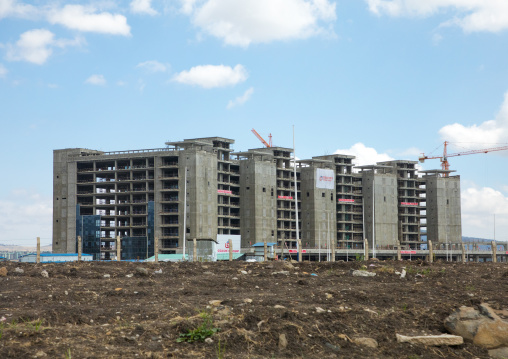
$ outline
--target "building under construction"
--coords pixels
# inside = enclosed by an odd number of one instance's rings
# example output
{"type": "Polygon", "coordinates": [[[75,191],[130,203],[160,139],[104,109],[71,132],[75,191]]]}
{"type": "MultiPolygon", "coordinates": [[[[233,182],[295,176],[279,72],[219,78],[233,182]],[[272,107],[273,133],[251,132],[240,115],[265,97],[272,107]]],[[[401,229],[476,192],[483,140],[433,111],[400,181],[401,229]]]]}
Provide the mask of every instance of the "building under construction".
{"type": "Polygon", "coordinates": [[[184,239],[201,238],[215,239],[222,235],[241,236],[241,247],[246,248],[265,240],[296,248],[297,230],[305,248],[362,248],[364,239],[377,248],[398,246],[409,249],[420,249],[428,239],[436,243],[461,243],[460,176],[449,176],[449,171],[416,171],[416,161],[389,161],[366,166],[354,166],[354,156],[335,154],[297,161],[296,170],[293,165],[292,148],[267,147],[234,153],[232,146],[235,140],[218,137],[208,137],[167,143],[165,148],[108,152],[77,148],[54,151],[53,230],[53,252],[58,253],[76,253],[78,235],[82,238],[82,250],[98,259],[112,259],[116,253],[116,237],[121,239],[121,259],[147,258],[154,254],[154,241],[158,240],[159,253],[181,253],[184,239]]]}

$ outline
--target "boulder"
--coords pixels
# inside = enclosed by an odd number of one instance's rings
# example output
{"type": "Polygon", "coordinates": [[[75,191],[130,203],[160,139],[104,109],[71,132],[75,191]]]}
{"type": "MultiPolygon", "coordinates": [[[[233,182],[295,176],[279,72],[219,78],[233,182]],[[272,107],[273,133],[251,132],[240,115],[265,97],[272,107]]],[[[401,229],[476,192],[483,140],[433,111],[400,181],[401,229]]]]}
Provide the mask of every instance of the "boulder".
{"type": "Polygon", "coordinates": [[[281,348],[281,350],[286,348],[288,344],[287,339],[285,334],[281,334],[279,335],[279,339],[278,346],[280,350],[281,348]]]}
{"type": "Polygon", "coordinates": [[[503,348],[493,349],[489,350],[488,353],[491,358],[500,359],[504,359],[508,358],[508,347],[501,347],[503,348]]]}
{"type": "Polygon", "coordinates": [[[483,347],[487,349],[492,349],[504,347],[508,347],[508,322],[501,319],[489,305],[485,304],[480,304],[477,309],[470,307],[461,307],[444,320],[444,326],[450,333],[461,336],[466,340],[471,341],[475,344],[483,347]]]}
{"type": "Polygon", "coordinates": [[[461,336],[446,334],[439,335],[417,336],[407,336],[396,334],[397,342],[401,343],[420,344],[428,346],[455,345],[459,345],[463,344],[463,339],[461,336]]]}
{"type": "Polygon", "coordinates": [[[352,340],[355,344],[368,347],[371,348],[376,348],[378,347],[378,343],[375,339],[366,337],[361,337],[359,338],[355,338],[352,340]]]}
{"type": "Polygon", "coordinates": [[[8,272],[6,267],[1,267],[0,270],[0,277],[6,277],[8,272]]]}
{"type": "Polygon", "coordinates": [[[370,272],[368,272],[364,270],[353,270],[351,273],[352,276],[359,277],[371,277],[376,276],[376,273],[370,272]]]}

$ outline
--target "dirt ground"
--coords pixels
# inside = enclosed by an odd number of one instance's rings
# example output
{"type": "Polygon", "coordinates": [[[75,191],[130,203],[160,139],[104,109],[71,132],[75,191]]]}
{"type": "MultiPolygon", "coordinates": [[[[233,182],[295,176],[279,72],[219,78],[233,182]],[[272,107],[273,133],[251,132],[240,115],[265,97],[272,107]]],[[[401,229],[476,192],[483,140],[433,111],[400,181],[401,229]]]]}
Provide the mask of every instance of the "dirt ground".
{"type": "Polygon", "coordinates": [[[46,264],[0,263],[8,272],[7,277],[0,277],[0,358],[312,358],[488,358],[487,351],[469,343],[453,347],[427,347],[396,343],[396,334],[414,335],[447,333],[442,321],[458,307],[488,303],[495,309],[508,309],[508,265],[501,263],[456,263],[442,262],[431,264],[424,262],[310,262],[289,264],[280,261],[263,263],[228,262],[208,263],[136,263],[122,262],[46,264]],[[379,347],[373,348],[354,342],[359,337],[375,338],[379,347]],[[353,277],[350,270],[363,269],[377,274],[373,277],[353,277]],[[211,333],[212,343],[197,340],[211,333]],[[405,278],[395,273],[403,268],[408,272],[405,278]],[[48,279],[40,275],[43,270],[48,271],[48,279]],[[178,338],[197,341],[179,343],[178,338]],[[15,272],[16,267],[23,269],[24,273],[15,272]],[[194,330],[194,335],[180,336],[194,330]],[[280,339],[282,333],[288,342],[280,339]]]}

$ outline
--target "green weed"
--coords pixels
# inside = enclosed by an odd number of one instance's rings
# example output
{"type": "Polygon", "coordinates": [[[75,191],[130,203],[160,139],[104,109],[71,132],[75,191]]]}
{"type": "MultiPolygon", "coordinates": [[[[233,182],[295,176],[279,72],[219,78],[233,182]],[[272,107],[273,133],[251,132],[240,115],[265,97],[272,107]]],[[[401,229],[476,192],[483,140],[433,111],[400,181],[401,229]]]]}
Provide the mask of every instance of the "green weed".
{"type": "Polygon", "coordinates": [[[219,338],[219,340],[216,349],[216,354],[218,359],[224,359],[225,351],[226,351],[226,347],[225,342],[223,346],[221,346],[221,342],[219,338]]]}
{"type": "Polygon", "coordinates": [[[200,315],[202,322],[196,329],[190,330],[186,333],[180,333],[179,337],[176,342],[187,342],[191,343],[197,341],[203,341],[207,338],[212,336],[214,334],[220,329],[213,327],[213,319],[211,313],[206,311],[201,311],[200,315]]]}
{"type": "Polygon", "coordinates": [[[69,347],[68,349],[65,353],[65,358],[68,359],[72,359],[71,353],[71,349],[69,347]]]}

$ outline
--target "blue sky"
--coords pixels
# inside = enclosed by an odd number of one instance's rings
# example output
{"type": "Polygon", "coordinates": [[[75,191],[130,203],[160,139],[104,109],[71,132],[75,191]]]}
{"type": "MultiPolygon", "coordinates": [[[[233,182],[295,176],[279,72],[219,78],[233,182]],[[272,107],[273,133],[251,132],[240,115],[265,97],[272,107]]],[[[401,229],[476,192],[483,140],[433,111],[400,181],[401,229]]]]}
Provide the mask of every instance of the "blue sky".
{"type": "MultiPolygon", "coordinates": [[[[439,155],[444,139],[454,143],[449,152],[505,145],[508,141],[508,4],[505,0],[452,0],[430,1],[406,0],[240,0],[30,1],[0,0],[0,105],[2,169],[0,180],[0,243],[29,244],[39,235],[44,243],[51,243],[52,149],[81,147],[108,151],[164,147],[164,142],[196,137],[219,136],[236,139],[235,151],[262,146],[250,131],[253,127],[266,139],[271,132],[275,145],[292,147],[292,128],[295,124],[297,157],[304,158],[338,152],[358,155],[360,165],[388,159],[416,160],[421,152],[439,155]]],[[[508,240],[508,193],[506,151],[450,158],[451,168],[461,175],[463,235],[493,238],[496,215],[496,239],[508,240]]],[[[439,168],[438,159],[423,163],[424,170],[439,168]]]]}

